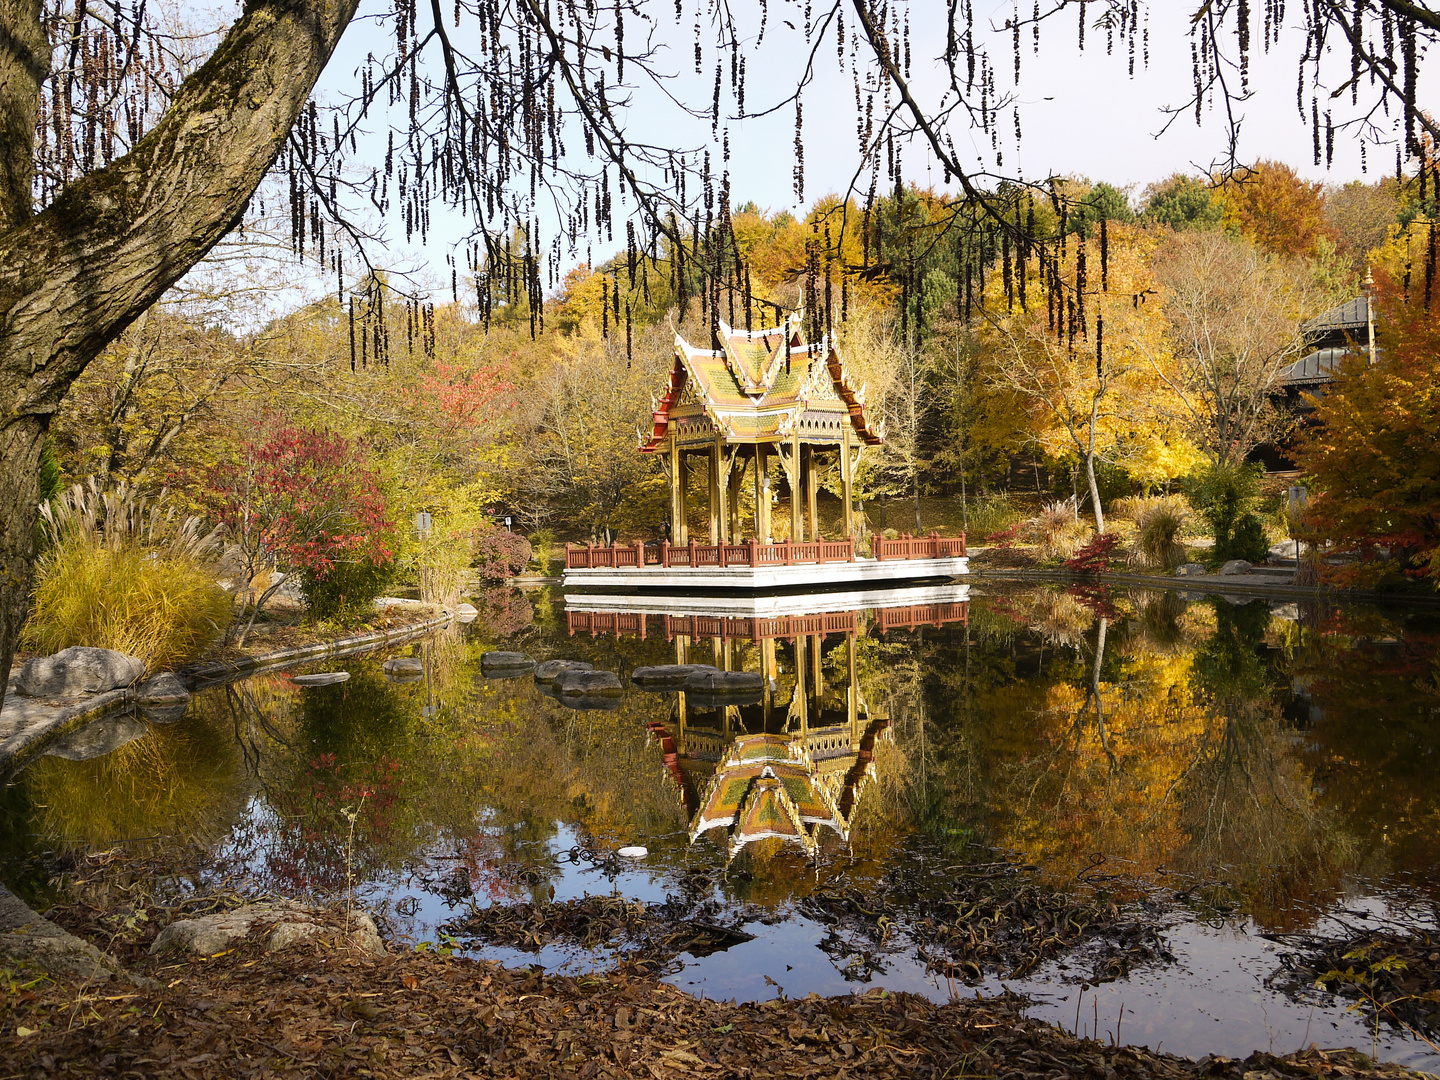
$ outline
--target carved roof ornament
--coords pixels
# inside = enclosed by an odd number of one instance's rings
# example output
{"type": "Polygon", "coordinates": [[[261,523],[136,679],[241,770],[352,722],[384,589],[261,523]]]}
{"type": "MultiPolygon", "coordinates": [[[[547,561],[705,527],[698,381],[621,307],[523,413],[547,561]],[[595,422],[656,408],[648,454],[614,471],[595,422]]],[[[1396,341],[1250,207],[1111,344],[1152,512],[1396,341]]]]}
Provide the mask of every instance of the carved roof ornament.
{"type": "Polygon", "coordinates": [[[814,343],[805,341],[803,311],[795,310],[776,326],[744,331],[719,322],[720,349],[696,349],[677,332],[674,341],[675,358],[668,387],[652,409],[652,431],[639,445],[642,452],[661,450],[672,420],[706,417],[725,441],[750,444],[782,442],[809,432],[834,432],[825,442],[835,442],[848,418],[854,442],[875,446],[883,441],[883,432],[866,418],[863,387],[856,389],[832,336],[827,333],[814,343]]]}

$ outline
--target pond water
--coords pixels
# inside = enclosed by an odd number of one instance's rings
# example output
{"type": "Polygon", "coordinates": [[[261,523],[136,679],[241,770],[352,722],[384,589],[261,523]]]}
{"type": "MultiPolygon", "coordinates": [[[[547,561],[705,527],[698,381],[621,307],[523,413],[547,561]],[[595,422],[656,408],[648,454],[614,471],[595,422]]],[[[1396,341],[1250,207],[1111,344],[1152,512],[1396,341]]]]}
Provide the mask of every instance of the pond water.
{"type": "Polygon", "coordinates": [[[467,913],[496,905],[613,895],[654,904],[679,895],[751,936],[702,956],[682,951],[664,977],[691,992],[739,1000],[888,987],[944,998],[1008,988],[1031,995],[1034,1014],[1081,1032],[1196,1056],[1349,1044],[1419,1068],[1440,1069],[1440,1003],[1415,1032],[1372,1017],[1291,972],[1296,941],[1398,926],[1434,929],[1440,903],[1440,619],[1424,611],[987,584],[877,596],[785,598],[756,613],[722,611],[718,601],[564,597],[559,591],[499,591],[475,599],[483,614],[471,626],[398,649],[423,661],[423,675],[387,678],[379,655],[340,662],[348,682],[303,688],[278,671],[202,692],[179,721],[115,721],[109,736],[33,762],[0,794],[0,876],[41,904],[57,857],[119,848],[243,890],[337,897],[353,891],[399,938],[567,972],[609,966],[613,952],[552,943],[526,949],[481,945],[455,928],[467,913]],[[933,962],[912,925],[864,941],[827,917],[822,899],[844,886],[868,895],[917,889],[1007,863],[1028,865],[1041,883],[1113,904],[1154,926],[1164,947],[1111,979],[1083,948],[1016,970],[965,972],[933,962]],[[495,648],[587,662],[622,676],[623,696],[574,710],[524,678],[486,678],[480,657],[495,648]],[[635,667],[682,662],[762,673],[765,689],[743,701],[641,690],[627,681],[635,667]],[[644,860],[616,860],[612,852],[631,843],[649,848],[644,860]]]}

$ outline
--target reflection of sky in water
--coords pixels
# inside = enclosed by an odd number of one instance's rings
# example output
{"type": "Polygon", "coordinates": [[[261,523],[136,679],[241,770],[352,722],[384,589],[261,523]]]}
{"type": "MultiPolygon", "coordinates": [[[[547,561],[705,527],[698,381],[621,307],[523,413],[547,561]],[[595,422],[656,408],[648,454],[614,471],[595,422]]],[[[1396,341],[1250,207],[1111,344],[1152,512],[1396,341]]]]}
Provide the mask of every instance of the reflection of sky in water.
{"type": "MultiPolygon", "coordinates": [[[[519,819],[497,818],[499,801],[471,792],[468,825],[401,818],[384,853],[358,860],[357,902],[383,911],[400,942],[437,942],[441,926],[476,904],[546,896],[559,901],[606,893],[655,904],[679,892],[683,875],[700,869],[715,900],[751,901],[767,916],[744,923],[754,938],[702,958],[683,955],[665,978],[680,988],[712,998],[844,993],[879,986],[943,999],[1006,987],[1034,998],[1033,1016],[1108,1038],[1194,1055],[1286,1052],[1311,1044],[1373,1048],[1367,1019],[1327,994],[1310,1001],[1265,986],[1278,969],[1277,946],[1260,935],[1268,927],[1325,929],[1316,916],[1343,904],[1351,925],[1390,909],[1381,897],[1398,904],[1400,883],[1432,898],[1439,891],[1433,843],[1440,813],[1422,778],[1440,746],[1432,668],[1436,652],[1425,628],[1363,616],[1327,632],[1327,614],[1310,612],[1308,639],[1259,606],[1140,603],[1100,624],[1094,611],[1061,595],[1016,592],[978,600],[970,629],[953,622],[916,631],[892,613],[882,636],[873,616],[854,620],[862,645],[847,656],[847,640],[832,633],[821,650],[738,641],[729,652],[699,639],[681,656],[656,621],[644,641],[629,633],[570,635],[563,614],[440,662],[428,655],[424,682],[396,688],[378,681],[376,660],[343,661],[356,674],[348,690],[296,691],[256,697],[267,723],[249,729],[216,706],[225,737],[247,740],[234,803],[216,853],[229,870],[279,889],[276,864],[312,858],[317,877],[343,867],[344,830],[337,834],[334,809],[354,795],[335,787],[321,840],[307,840],[294,807],[307,805],[305,758],[367,724],[376,744],[390,729],[429,721],[463,725],[498,709],[515,724],[556,733],[554,746],[612,729],[668,793],[674,817],[624,833],[621,823],[594,843],[602,851],[635,841],[651,848],[647,860],[621,864],[614,876],[566,854],[586,841],[580,815],[565,817],[553,799],[538,817],[523,804],[519,819]],[[1302,790],[1349,832],[1349,863],[1256,890],[1259,908],[1209,923],[1181,912],[1163,919],[1167,944],[1177,961],[1082,991],[1080,981],[1093,968],[1080,955],[1047,962],[1019,982],[989,978],[976,988],[927,972],[912,948],[876,952],[880,968],[864,983],[845,979],[848,955],[819,947],[830,931],[797,911],[796,901],[819,877],[867,886],[887,867],[915,857],[909,833],[988,838],[1042,859],[1025,841],[1070,854],[1057,879],[1070,881],[1094,849],[1111,851],[1108,869],[1126,862],[1126,853],[1093,838],[1084,800],[1060,791],[1024,832],[1006,782],[1017,776],[1037,790],[1059,770],[1044,765],[1026,718],[1092,704],[1085,693],[1098,682],[1109,696],[1107,720],[1122,734],[1127,710],[1142,710],[1177,687],[1208,680],[1215,694],[1273,699],[1281,726],[1256,744],[1290,771],[1277,774],[1280,795],[1302,790]],[[617,712],[577,713],[536,692],[533,680],[484,681],[477,656],[488,647],[525,649],[537,658],[580,657],[611,671],[680,660],[731,664],[768,673],[765,701],[727,715],[749,733],[792,730],[799,701],[814,729],[845,727],[851,699],[863,730],[868,710],[894,729],[892,765],[883,766],[870,795],[877,816],[848,839],[833,828],[818,833],[818,868],[796,847],[760,859],[747,850],[722,874],[733,847],[733,829],[716,829],[691,845],[687,826],[703,800],[718,754],[739,731],[725,727],[725,712],[691,709],[684,732],[674,697],[628,689],[617,712]],[[967,816],[888,828],[882,812],[884,768],[937,768],[968,753],[968,769],[988,772],[967,816]],[[462,867],[476,894],[447,902],[439,886],[462,867]],[[345,704],[295,726],[295,715],[327,691],[345,704]],[[316,746],[284,751],[279,735],[302,729],[316,746]],[[665,787],[688,766],[684,806],[674,789],[665,787]],[[521,867],[544,869],[529,885],[512,873],[521,867]],[[989,670],[986,683],[968,699],[962,689],[989,670]]],[[[536,951],[486,946],[483,958],[571,973],[607,967],[612,953],[549,945],[536,951]]],[[[1381,1025],[1380,1057],[1434,1070],[1440,1055],[1381,1025]]],[[[69,779],[103,789],[105,765],[45,761],[50,784],[69,779]]],[[[1226,752],[1257,753],[1244,740],[1260,738],[1238,726],[1222,740],[1226,752]]],[[[1137,741],[1125,768],[1143,768],[1151,747],[1137,741]]],[[[170,745],[184,723],[137,743],[170,745]]],[[[853,802],[835,819],[847,827],[863,817],[853,802]]],[[[43,820],[41,801],[9,811],[43,820]]],[[[191,767],[220,770],[218,750],[191,767]]],[[[1177,728],[1194,719],[1178,711],[1165,722],[1177,728]]],[[[957,773],[937,771],[935,783],[955,785],[957,773]]],[[[421,809],[430,793],[401,791],[421,809]]],[[[1154,843],[1181,843],[1181,829],[1154,843]]]]}

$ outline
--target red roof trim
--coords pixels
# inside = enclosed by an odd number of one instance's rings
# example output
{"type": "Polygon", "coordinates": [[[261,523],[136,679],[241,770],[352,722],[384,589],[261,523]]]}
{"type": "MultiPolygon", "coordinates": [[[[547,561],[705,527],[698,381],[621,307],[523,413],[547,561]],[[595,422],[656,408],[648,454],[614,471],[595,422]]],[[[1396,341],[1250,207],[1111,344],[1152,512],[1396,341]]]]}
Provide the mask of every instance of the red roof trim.
{"type": "Polygon", "coordinates": [[[667,433],[669,421],[669,412],[678,402],[688,377],[688,372],[680,358],[677,355],[671,375],[669,387],[657,410],[652,413],[652,434],[640,445],[640,453],[654,453],[667,433]]]}

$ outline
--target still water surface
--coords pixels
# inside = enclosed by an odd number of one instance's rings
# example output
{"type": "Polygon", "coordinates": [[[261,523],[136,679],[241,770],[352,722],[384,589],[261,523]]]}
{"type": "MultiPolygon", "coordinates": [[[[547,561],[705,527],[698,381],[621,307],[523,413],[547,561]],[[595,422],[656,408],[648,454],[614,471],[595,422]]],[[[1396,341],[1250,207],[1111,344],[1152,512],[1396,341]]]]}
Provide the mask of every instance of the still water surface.
{"type": "MultiPolygon", "coordinates": [[[[1399,1027],[1374,1025],[1326,992],[1299,990],[1284,978],[1285,934],[1343,934],[1392,922],[1433,928],[1440,896],[1440,620],[1404,611],[986,585],[968,596],[889,598],[880,606],[810,603],[808,613],[763,619],[666,614],[662,603],[567,604],[559,591],[490,593],[474,625],[401,649],[424,660],[423,677],[387,679],[376,656],[343,662],[348,682],[304,689],[279,672],[204,691],[178,722],[118,726],[109,753],[79,761],[47,755],[13,780],[0,804],[3,876],[43,901],[45,853],[111,849],[210,853],[206,877],[290,895],[355,893],[403,939],[446,945],[445,923],[476,906],[612,893],[649,902],[696,888],[743,912],[750,940],[700,958],[684,954],[666,977],[692,992],[741,1000],[887,986],[937,997],[1010,988],[1032,996],[1034,1013],[1073,1030],[1193,1055],[1349,1045],[1435,1071],[1440,1054],[1399,1027]],[[965,986],[930,971],[901,933],[887,950],[844,941],[801,911],[807,894],[838,883],[870,889],[921,869],[1005,860],[1033,863],[1048,884],[1145,902],[1172,956],[1097,985],[1084,955],[1061,956],[1011,981],[991,972],[965,986]],[[479,657],[495,648],[587,662],[622,675],[624,696],[577,711],[541,691],[532,678],[486,678],[479,657]],[[699,662],[765,675],[765,691],[738,703],[636,689],[626,678],[639,665],[699,662]],[[641,863],[597,859],[627,843],[650,849],[641,863]]],[[[609,964],[611,956],[553,944],[534,951],[475,948],[489,958],[574,972],[609,964]]]]}

